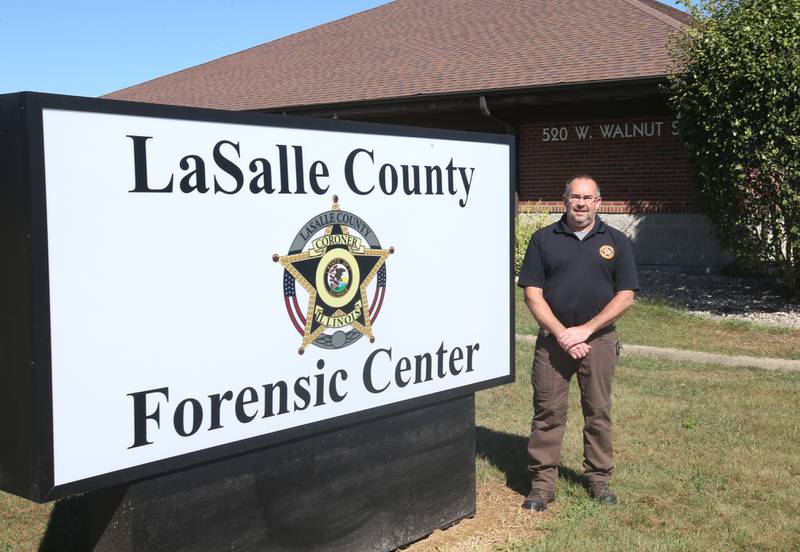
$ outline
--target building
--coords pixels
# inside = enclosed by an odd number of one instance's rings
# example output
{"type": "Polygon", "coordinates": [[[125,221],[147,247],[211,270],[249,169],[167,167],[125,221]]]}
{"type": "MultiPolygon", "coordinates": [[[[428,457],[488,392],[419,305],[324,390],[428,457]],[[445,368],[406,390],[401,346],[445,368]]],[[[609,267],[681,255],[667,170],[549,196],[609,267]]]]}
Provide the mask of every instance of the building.
{"type": "Polygon", "coordinates": [[[222,109],[243,110],[515,134],[518,141],[518,196],[521,205],[540,203],[555,213],[564,210],[560,200],[566,178],[576,173],[592,173],[602,186],[604,219],[631,235],[639,264],[691,271],[713,270],[731,260],[713,237],[708,220],[695,211],[689,168],[663,90],[667,75],[675,70],[669,54],[670,37],[691,21],[686,14],[653,0],[398,0],[354,15],[109,94],[107,98],[222,109]]]}

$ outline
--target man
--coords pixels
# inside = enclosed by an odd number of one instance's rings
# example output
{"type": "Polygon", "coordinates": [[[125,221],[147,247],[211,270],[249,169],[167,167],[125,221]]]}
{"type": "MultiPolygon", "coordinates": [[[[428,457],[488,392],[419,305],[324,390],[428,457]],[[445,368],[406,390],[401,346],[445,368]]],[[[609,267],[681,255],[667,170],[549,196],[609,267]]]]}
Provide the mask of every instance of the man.
{"type": "Polygon", "coordinates": [[[553,499],[568,406],[568,389],[573,374],[577,374],[584,420],[584,468],[590,494],[602,503],[613,504],[618,500],[607,484],[613,472],[613,455],[611,431],[611,381],[618,354],[614,322],[633,304],[638,282],[631,246],[625,235],[605,224],[596,213],[601,201],[599,185],[589,175],[579,175],[567,181],[564,195],[565,213],[559,221],[536,232],[530,242],[517,282],[525,291],[525,301],[540,327],[532,370],[534,413],[528,447],[532,488],[522,507],[542,512],[553,499]]]}

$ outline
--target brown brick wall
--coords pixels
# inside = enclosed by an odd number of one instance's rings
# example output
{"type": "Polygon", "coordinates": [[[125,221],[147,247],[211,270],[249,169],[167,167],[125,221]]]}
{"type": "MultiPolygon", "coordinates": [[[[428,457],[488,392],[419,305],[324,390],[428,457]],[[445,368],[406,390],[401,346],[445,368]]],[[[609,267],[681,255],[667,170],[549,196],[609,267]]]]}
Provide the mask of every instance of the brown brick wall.
{"type": "Polygon", "coordinates": [[[563,210],[561,198],[566,180],[575,173],[588,173],[595,177],[601,185],[604,201],[602,212],[629,213],[677,213],[694,212],[693,193],[690,178],[690,168],[678,136],[673,135],[672,120],[668,115],[637,118],[615,118],[573,121],[565,120],[553,123],[531,122],[520,124],[518,137],[520,198],[521,203],[541,201],[554,211],[563,210]],[[585,138],[579,139],[575,127],[589,127],[585,138]],[[546,134],[555,135],[556,139],[544,140],[546,134]]]}

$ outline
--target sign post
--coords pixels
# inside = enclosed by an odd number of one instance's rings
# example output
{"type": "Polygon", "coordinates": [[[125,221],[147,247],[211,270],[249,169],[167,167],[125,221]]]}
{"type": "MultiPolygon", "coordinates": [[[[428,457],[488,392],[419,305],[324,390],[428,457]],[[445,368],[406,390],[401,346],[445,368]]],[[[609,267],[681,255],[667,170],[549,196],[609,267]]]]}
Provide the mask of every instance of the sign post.
{"type": "Polygon", "coordinates": [[[308,547],[390,549],[474,512],[474,391],[513,380],[513,138],[502,136],[181,108],[37,94],[0,95],[2,253],[8,267],[3,293],[3,356],[0,368],[0,412],[8,422],[0,428],[0,488],[40,502],[90,491],[96,548],[116,549],[233,547],[284,550],[308,547]]]}

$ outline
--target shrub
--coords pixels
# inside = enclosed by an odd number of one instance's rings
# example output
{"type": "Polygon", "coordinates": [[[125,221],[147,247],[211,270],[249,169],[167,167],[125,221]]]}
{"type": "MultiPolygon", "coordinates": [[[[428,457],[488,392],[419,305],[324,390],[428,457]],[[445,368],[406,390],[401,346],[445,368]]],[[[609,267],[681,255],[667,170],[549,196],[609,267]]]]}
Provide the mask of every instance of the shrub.
{"type": "Polygon", "coordinates": [[[533,234],[538,230],[548,225],[550,222],[548,209],[538,202],[535,204],[530,204],[520,205],[515,223],[515,274],[519,274],[529,242],[533,234]]]}
{"type": "Polygon", "coordinates": [[[673,53],[681,71],[671,77],[671,102],[676,112],[681,136],[693,165],[699,207],[709,216],[722,243],[738,257],[738,262],[747,269],[772,276],[794,293],[800,288],[800,117],[800,0],[765,1],[759,0],[683,0],[693,18],[693,24],[677,35],[673,53]]]}

